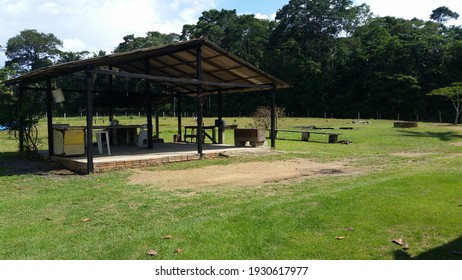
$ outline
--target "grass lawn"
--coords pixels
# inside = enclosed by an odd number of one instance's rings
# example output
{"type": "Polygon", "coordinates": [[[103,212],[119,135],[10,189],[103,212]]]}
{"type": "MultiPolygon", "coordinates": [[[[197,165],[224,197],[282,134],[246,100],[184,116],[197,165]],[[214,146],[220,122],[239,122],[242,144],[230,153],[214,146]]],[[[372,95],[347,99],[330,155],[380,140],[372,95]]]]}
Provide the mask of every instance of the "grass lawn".
{"type": "MultiPolygon", "coordinates": [[[[351,175],[307,177],[303,180],[271,183],[257,186],[197,190],[193,188],[167,189],[151,184],[129,184],[129,177],[136,171],[127,170],[84,176],[46,174],[12,170],[9,163],[23,157],[16,152],[17,141],[5,132],[0,132],[0,259],[200,259],[303,259],[340,260],[437,259],[462,259],[462,127],[443,124],[419,123],[419,127],[409,129],[393,128],[393,121],[372,120],[370,124],[352,124],[351,120],[288,118],[280,122],[279,127],[290,128],[299,125],[312,125],[335,128],[349,126],[353,130],[342,130],[339,139],[352,141],[351,145],[327,144],[326,136],[311,136],[316,142],[296,141],[301,135],[288,133],[283,136],[288,140],[277,140],[276,149],[282,152],[273,155],[233,157],[150,167],[150,171],[175,170],[231,165],[244,162],[307,159],[318,162],[344,162],[361,172],[351,175]],[[391,241],[400,238],[409,245],[408,251],[391,241]],[[153,258],[146,253],[155,249],[159,254],[153,258]],[[164,239],[169,234],[172,238],[164,239]]],[[[161,137],[170,142],[177,130],[174,118],[161,118],[161,137]]],[[[225,118],[227,123],[245,127],[252,120],[244,118],[225,118]]],[[[60,123],[85,124],[81,118],[56,119],[60,123]]],[[[142,123],[137,117],[118,118],[121,124],[142,123]]],[[[41,126],[42,147],[46,147],[46,126],[44,122],[41,126]]],[[[227,143],[233,143],[232,131],[228,131],[225,138],[227,143]]],[[[194,124],[194,119],[183,119],[183,125],[194,124]]],[[[214,119],[206,119],[205,124],[212,124],[214,119]]],[[[171,178],[184,183],[184,178],[171,178]]]]}

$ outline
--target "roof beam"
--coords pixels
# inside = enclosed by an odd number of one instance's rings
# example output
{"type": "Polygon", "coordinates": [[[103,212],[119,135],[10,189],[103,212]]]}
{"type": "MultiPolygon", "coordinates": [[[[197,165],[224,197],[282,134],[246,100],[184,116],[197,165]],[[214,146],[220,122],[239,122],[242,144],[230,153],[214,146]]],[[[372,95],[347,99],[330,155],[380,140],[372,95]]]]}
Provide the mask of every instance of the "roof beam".
{"type": "Polygon", "coordinates": [[[144,79],[159,82],[184,84],[195,85],[212,86],[228,88],[250,88],[267,89],[271,89],[274,87],[271,85],[247,84],[232,83],[222,82],[217,82],[196,80],[192,80],[177,78],[150,75],[134,73],[123,72],[111,70],[99,69],[94,69],[89,71],[89,72],[97,74],[112,75],[130,78],[144,79]]]}

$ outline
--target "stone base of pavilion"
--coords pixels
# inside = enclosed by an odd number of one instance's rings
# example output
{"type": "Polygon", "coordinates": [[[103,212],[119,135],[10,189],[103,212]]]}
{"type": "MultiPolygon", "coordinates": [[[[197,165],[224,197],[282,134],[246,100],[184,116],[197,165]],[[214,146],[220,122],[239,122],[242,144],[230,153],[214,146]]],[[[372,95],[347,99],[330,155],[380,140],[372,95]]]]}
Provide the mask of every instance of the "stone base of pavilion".
{"type": "MultiPolygon", "coordinates": [[[[104,172],[116,170],[145,167],[171,163],[199,160],[200,156],[197,151],[197,144],[179,142],[177,143],[155,143],[153,149],[141,148],[134,146],[111,146],[111,155],[108,155],[106,147],[103,148],[103,153],[99,155],[97,147],[93,147],[94,157],[93,162],[94,172],[104,172]]],[[[203,159],[216,158],[222,156],[261,154],[271,153],[274,151],[267,146],[255,147],[245,146],[247,147],[238,147],[221,144],[203,144],[203,159]]],[[[43,158],[61,163],[65,168],[78,173],[87,174],[87,160],[85,155],[64,157],[58,156],[48,156],[48,151],[42,151],[41,154],[43,158]]]]}

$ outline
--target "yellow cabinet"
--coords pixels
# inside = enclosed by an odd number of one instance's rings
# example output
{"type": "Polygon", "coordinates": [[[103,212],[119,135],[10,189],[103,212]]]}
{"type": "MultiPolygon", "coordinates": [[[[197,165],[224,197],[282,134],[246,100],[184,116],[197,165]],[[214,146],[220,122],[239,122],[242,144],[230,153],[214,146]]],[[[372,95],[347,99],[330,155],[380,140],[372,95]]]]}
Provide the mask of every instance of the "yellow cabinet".
{"type": "Polygon", "coordinates": [[[64,156],[68,156],[81,155],[85,154],[85,131],[84,127],[72,127],[64,125],[57,125],[53,127],[53,147],[54,155],[64,156]]]}

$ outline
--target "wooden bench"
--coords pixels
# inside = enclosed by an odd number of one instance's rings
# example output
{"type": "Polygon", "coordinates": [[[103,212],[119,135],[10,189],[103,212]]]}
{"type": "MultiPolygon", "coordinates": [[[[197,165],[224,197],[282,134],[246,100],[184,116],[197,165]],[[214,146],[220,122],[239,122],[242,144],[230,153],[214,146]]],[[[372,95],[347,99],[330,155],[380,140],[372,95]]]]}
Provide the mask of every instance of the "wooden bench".
{"type": "Polygon", "coordinates": [[[276,138],[278,132],[284,132],[297,133],[301,133],[301,140],[304,141],[309,141],[310,135],[311,134],[317,134],[324,135],[328,135],[328,143],[337,143],[338,139],[338,136],[342,134],[341,133],[325,132],[319,132],[303,130],[298,130],[280,129],[276,129],[276,138]]]}

